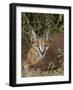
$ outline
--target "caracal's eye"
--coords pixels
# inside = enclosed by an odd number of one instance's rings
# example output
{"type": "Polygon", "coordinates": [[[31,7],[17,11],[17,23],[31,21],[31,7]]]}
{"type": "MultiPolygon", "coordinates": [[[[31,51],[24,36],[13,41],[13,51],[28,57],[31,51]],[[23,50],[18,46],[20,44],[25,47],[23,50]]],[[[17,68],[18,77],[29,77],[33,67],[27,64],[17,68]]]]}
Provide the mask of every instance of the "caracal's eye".
{"type": "Polygon", "coordinates": [[[46,51],[49,47],[48,43],[46,46],[45,44],[46,49],[46,51]]]}
{"type": "Polygon", "coordinates": [[[38,43],[37,45],[34,47],[38,47],[38,43]]]}
{"type": "Polygon", "coordinates": [[[49,47],[48,43],[46,46],[45,44],[45,47],[49,47]]]}

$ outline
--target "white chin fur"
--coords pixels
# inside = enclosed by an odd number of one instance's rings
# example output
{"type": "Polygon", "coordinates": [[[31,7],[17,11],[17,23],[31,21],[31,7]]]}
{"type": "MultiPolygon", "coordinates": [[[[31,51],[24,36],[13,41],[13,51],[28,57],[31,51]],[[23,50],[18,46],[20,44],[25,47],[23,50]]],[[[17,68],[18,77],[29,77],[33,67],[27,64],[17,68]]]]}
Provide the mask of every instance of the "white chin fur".
{"type": "Polygon", "coordinates": [[[43,58],[45,55],[45,53],[42,55],[40,52],[39,54],[40,58],[43,58]]]}

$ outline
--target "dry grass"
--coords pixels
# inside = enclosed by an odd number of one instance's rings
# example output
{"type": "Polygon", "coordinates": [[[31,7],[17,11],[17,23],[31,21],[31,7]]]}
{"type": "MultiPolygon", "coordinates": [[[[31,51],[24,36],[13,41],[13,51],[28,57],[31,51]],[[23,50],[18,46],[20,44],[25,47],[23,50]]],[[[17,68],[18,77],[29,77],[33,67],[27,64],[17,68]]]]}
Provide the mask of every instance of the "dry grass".
{"type": "Polygon", "coordinates": [[[47,71],[41,71],[39,67],[37,70],[31,69],[30,71],[26,70],[26,72],[23,68],[21,74],[22,77],[27,77],[40,76],[55,76],[60,75],[58,76],[63,75],[64,75],[64,51],[62,49],[58,48],[57,51],[58,55],[57,53],[57,59],[60,65],[59,65],[57,68],[55,64],[50,62],[48,65],[48,67],[47,71]]]}

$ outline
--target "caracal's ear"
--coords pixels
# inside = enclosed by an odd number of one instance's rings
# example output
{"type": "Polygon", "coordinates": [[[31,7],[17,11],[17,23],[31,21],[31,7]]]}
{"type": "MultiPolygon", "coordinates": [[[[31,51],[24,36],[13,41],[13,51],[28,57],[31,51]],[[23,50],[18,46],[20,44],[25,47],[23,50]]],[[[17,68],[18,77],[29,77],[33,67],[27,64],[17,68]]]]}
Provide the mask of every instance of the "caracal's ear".
{"type": "Polygon", "coordinates": [[[47,31],[46,35],[45,36],[46,40],[51,41],[51,35],[50,31],[47,31]]]}
{"type": "Polygon", "coordinates": [[[37,40],[36,34],[32,29],[31,34],[31,42],[33,42],[37,40]]]}

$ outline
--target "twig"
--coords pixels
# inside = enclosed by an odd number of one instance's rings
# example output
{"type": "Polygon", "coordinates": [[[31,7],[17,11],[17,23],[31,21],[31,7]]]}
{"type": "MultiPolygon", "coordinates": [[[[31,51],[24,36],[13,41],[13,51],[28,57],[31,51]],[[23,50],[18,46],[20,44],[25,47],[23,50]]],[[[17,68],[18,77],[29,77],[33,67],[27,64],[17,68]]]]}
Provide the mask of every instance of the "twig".
{"type": "Polygon", "coordinates": [[[62,25],[59,30],[62,30],[64,27],[64,25],[62,25]]]}

